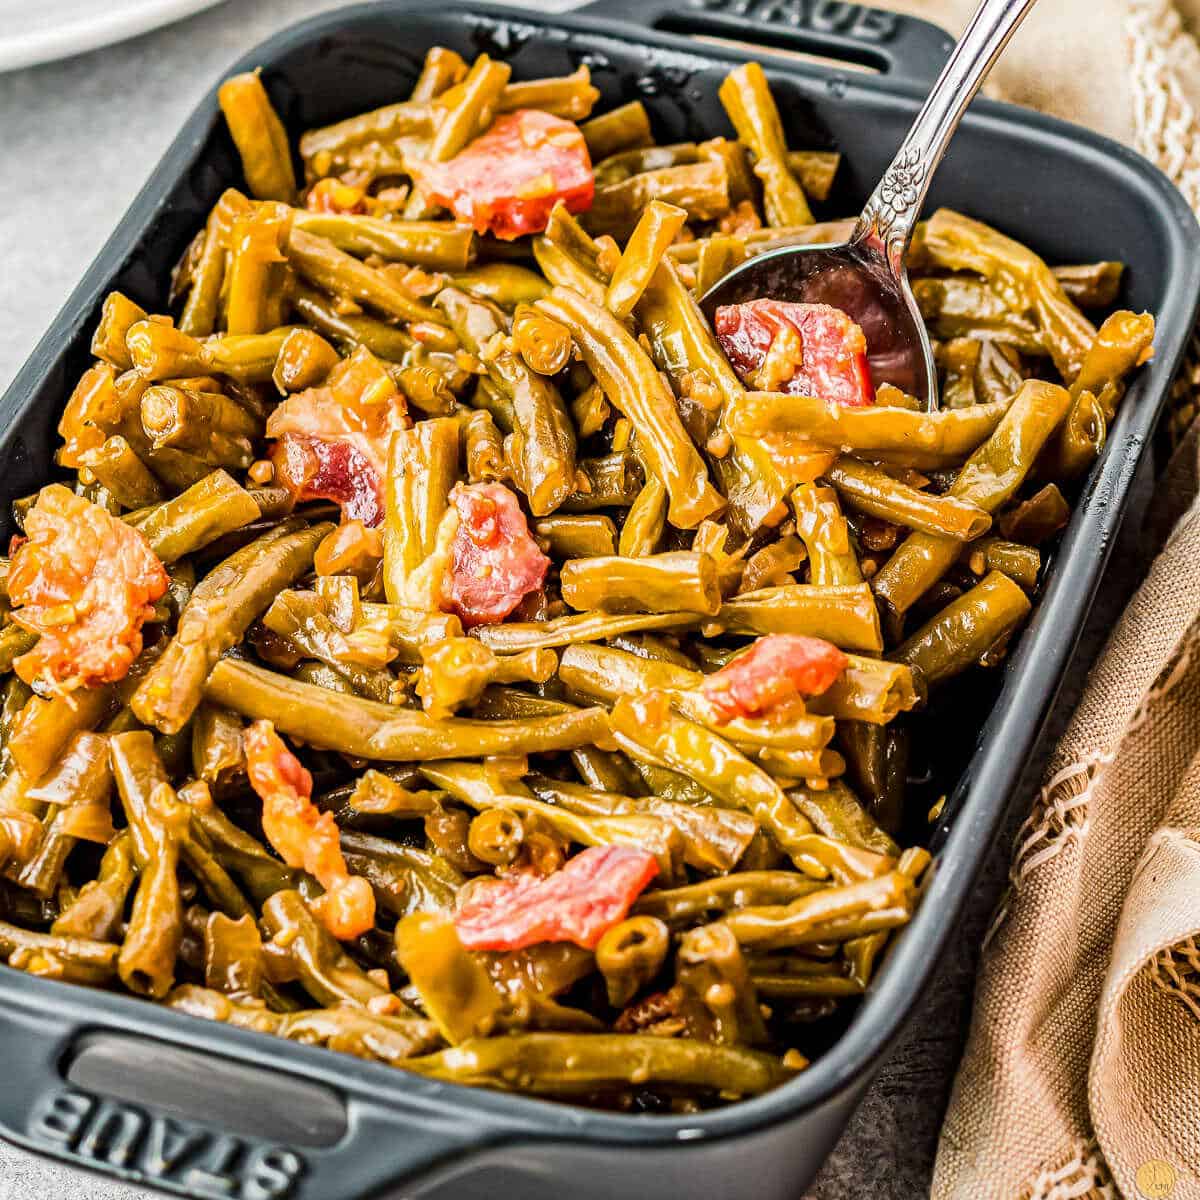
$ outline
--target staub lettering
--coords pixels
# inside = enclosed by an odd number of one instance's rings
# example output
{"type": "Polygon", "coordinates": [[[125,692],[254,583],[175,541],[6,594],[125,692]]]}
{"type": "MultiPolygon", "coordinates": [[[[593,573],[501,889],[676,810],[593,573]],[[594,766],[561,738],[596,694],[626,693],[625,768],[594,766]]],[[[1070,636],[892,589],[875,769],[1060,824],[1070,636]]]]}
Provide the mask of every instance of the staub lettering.
{"type": "Polygon", "coordinates": [[[135,1106],[100,1099],[70,1088],[45,1095],[32,1112],[29,1130],[32,1137],[87,1164],[138,1173],[159,1186],[179,1188],[215,1200],[287,1200],[305,1168],[302,1156],[292,1149],[216,1133],[184,1121],[151,1114],[135,1106]]]}
{"type": "Polygon", "coordinates": [[[897,16],[889,12],[839,0],[688,0],[690,7],[766,23],[782,24],[798,29],[808,29],[821,33],[836,33],[873,43],[883,43],[893,39],[898,28],[897,16]]]}

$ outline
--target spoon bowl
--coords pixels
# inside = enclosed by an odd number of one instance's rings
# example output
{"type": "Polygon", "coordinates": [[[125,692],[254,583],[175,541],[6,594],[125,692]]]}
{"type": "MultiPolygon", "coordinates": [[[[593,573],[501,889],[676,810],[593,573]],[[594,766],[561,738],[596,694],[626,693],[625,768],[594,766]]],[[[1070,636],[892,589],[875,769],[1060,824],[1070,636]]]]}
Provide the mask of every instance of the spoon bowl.
{"type": "Polygon", "coordinates": [[[905,273],[895,277],[880,247],[867,240],[836,245],[780,248],[751,258],[716,283],[701,299],[701,307],[711,324],[718,308],[764,297],[787,302],[830,305],[847,313],[863,330],[873,384],[889,383],[918,399],[928,409],[936,406],[937,382],[930,339],[905,273]]]}

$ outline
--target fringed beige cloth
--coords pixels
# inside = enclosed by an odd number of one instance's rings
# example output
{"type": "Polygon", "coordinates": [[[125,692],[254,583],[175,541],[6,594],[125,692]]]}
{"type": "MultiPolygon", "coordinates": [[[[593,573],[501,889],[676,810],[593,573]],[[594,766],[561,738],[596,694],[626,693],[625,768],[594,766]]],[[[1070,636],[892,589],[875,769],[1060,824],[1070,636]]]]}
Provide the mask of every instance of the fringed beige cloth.
{"type": "MultiPolygon", "coordinates": [[[[1200,399],[1196,346],[1176,387],[1172,408],[1179,448],[1158,487],[1148,535],[1165,542],[1149,574],[1104,648],[1014,847],[1009,883],[985,943],[969,1039],[943,1127],[933,1182],[934,1200],[1065,1200],[1084,1197],[1200,1199],[1200,500],[1200,438],[1192,421],[1200,399]]],[[[1161,167],[1200,212],[1200,0],[1044,0],[1015,39],[990,81],[990,92],[1091,126],[1127,142],[1161,167]]],[[[973,0],[933,0],[901,6],[958,31],[974,6],[973,0]]]]}

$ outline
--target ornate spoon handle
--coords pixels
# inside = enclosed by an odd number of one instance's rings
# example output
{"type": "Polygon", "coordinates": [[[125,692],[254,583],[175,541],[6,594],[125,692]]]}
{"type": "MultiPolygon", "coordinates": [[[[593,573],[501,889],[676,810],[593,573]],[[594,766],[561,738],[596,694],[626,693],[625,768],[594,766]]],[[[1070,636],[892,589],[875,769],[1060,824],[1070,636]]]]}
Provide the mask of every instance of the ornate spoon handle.
{"type": "Polygon", "coordinates": [[[933,174],[964,112],[988,71],[1036,0],[983,0],[952,54],[894,158],[866,204],[850,240],[852,244],[872,240],[882,247],[893,273],[898,274],[933,174]]]}

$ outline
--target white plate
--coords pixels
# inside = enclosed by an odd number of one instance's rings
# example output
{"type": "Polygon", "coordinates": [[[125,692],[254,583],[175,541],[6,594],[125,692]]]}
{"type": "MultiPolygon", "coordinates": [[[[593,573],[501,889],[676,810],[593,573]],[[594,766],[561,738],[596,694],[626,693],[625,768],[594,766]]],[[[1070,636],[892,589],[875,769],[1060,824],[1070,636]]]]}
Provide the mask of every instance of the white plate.
{"type": "Polygon", "coordinates": [[[0,72],[63,58],[129,38],[213,6],[220,0],[23,0],[0,0],[0,72]]]}

